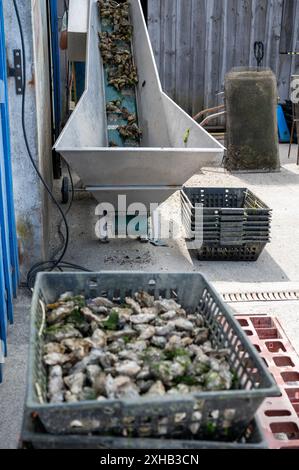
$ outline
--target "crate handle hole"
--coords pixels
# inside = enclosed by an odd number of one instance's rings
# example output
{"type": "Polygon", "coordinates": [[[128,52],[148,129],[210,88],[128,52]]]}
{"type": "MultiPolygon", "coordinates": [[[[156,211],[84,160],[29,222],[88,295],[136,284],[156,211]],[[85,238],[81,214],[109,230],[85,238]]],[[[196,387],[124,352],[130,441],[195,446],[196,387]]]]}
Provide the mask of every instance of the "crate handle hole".
{"type": "Polygon", "coordinates": [[[89,288],[92,289],[98,288],[98,281],[95,279],[93,279],[89,281],[89,288]]]}

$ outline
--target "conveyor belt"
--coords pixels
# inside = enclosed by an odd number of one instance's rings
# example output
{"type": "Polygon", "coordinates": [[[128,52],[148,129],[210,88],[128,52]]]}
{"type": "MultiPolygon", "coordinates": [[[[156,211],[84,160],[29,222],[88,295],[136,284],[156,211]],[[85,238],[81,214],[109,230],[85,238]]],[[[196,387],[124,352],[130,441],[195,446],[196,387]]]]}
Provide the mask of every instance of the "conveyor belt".
{"type": "MultiPolygon", "coordinates": [[[[116,101],[120,101],[122,107],[126,108],[130,114],[136,114],[136,124],[138,125],[137,91],[136,86],[128,87],[118,91],[113,85],[109,85],[108,81],[109,74],[114,67],[110,65],[105,65],[103,70],[104,76],[105,100],[106,104],[116,101]]],[[[131,139],[123,139],[118,131],[119,126],[124,126],[128,124],[128,121],[122,117],[120,113],[107,112],[107,120],[108,142],[113,145],[109,146],[126,147],[140,147],[140,141],[131,139]]],[[[100,17],[100,22],[101,32],[114,33],[114,28],[112,24],[108,19],[100,17]]],[[[128,43],[123,41],[117,41],[120,49],[129,51],[133,59],[134,57],[133,46],[132,42],[128,43]]]]}

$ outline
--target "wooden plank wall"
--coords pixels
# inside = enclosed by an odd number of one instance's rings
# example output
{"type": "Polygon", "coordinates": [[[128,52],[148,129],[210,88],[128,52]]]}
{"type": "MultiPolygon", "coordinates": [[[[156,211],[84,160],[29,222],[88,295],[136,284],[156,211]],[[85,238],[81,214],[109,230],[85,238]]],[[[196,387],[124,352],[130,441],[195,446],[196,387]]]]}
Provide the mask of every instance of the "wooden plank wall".
{"type": "Polygon", "coordinates": [[[299,0],[148,0],[148,26],[164,90],[191,115],[204,108],[222,103],[222,97],[216,95],[223,91],[223,86],[225,73],[235,66],[256,66],[253,49],[255,41],[263,41],[265,45],[265,55],[264,66],[270,67],[277,74],[280,97],[288,100],[291,75],[299,65],[299,57],[283,55],[279,53],[294,50],[299,51],[299,0]]]}

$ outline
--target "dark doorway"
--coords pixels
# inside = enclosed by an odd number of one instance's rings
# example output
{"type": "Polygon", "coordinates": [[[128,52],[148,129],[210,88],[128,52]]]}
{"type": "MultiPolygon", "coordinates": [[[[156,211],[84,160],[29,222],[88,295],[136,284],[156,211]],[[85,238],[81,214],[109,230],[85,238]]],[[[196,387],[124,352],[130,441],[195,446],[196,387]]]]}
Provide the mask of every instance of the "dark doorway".
{"type": "Polygon", "coordinates": [[[141,0],[141,3],[143,10],[146,22],[148,25],[148,0],[141,0]]]}

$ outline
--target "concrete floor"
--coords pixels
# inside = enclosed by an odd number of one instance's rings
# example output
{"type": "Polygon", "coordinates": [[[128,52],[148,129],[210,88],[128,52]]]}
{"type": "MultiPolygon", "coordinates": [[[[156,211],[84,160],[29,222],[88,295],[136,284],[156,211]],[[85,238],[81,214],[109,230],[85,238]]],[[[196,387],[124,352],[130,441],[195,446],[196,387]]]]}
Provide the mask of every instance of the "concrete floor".
{"type": "MultiPolygon", "coordinates": [[[[299,192],[299,167],[295,164],[296,158],[296,149],[294,149],[291,160],[287,159],[288,146],[281,146],[282,172],[273,174],[252,174],[230,175],[221,168],[213,168],[205,169],[202,174],[195,176],[187,183],[191,185],[230,187],[248,187],[273,209],[272,242],[266,249],[257,263],[238,263],[238,270],[235,263],[221,263],[200,262],[187,251],[185,242],[181,240],[171,241],[168,247],[155,247],[149,244],[143,245],[137,241],[129,240],[114,240],[104,246],[95,238],[95,226],[98,219],[95,215],[96,201],[86,198],[76,201],[73,209],[69,217],[71,236],[70,246],[66,257],[68,261],[75,262],[87,267],[92,270],[136,269],[180,272],[187,271],[203,271],[211,282],[282,282],[299,281],[299,249],[299,220],[298,202],[299,192]]],[[[164,204],[162,213],[165,218],[172,218],[176,220],[180,213],[179,200],[179,194],[177,193],[164,204]]]]}
{"type": "Polygon", "coordinates": [[[6,361],[4,372],[4,381],[0,388],[0,449],[15,449],[19,440],[22,421],[22,417],[25,394],[29,335],[29,327],[30,297],[25,293],[21,292],[15,307],[15,322],[14,326],[9,328],[8,342],[9,344],[9,355],[6,361]]]}
{"type": "MultiPolygon", "coordinates": [[[[274,210],[272,230],[273,239],[257,263],[218,263],[200,262],[195,257],[190,255],[183,240],[171,241],[167,247],[156,247],[131,240],[115,241],[103,245],[96,239],[94,230],[97,219],[95,215],[96,202],[86,197],[75,202],[69,218],[71,233],[71,240],[66,259],[95,271],[104,270],[131,270],[169,272],[203,272],[220,292],[231,292],[263,290],[299,290],[299,169],[296,165],[297,150],[294,145],[291,160],[287,159],[288,146],[281,146],[282,172],[274,174],[246,174],[232,175],[227,173],[220,167],[205,169],[202,174],[194,176],[188,184],[205,186],[248,187],[274,210]]],[[[15,448],[19,437],[24,398],[28,336],[29,305],[31,300],[25,295],[21,295],[16,304],[16,325],[9,330],[9,355],[5,368],[4,382],[0,387],[0,449],[15,448]]],[[[299,354],[299,302],[292,302],[232,304],[235,313],[247,314],[268,313],[279,318],[299,354]]],[[[164,204],[163,213],[165,217],[176,219],[179,213],[179,195],[177,194],[164,204]]],[[[54,239],[53,244],[58,241],[54,239]]],[[[53,226],[55,232],[55,222],[53,226]]]]}

